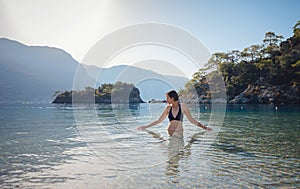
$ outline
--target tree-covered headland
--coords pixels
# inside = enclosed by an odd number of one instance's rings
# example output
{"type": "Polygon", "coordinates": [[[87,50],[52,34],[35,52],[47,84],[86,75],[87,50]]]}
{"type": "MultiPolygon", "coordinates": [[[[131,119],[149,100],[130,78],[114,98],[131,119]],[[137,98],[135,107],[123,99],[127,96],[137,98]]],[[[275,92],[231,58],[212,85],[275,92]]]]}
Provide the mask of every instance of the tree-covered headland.
{"type": "Polygon", "coordinates": [[[285,40],[282,36],[270,31],[266,33],[262,43],[249,46],[242,51],[234,50],[227,52],[218,52],[213,54],[205,66],[196,72],[191,80],[186,84],[184,89],[179,92],[182,97],[187,101],[191,101],[195,100],[192,94],[196,92],[201,103],[211,103],[211,92],[208,83],[213,81],[217,76],[222,76],[226,87],[227,101],[229,103],[284,103],[291,104],[300,103],[300,20],[293,26],[293,36],[285,40]]]}

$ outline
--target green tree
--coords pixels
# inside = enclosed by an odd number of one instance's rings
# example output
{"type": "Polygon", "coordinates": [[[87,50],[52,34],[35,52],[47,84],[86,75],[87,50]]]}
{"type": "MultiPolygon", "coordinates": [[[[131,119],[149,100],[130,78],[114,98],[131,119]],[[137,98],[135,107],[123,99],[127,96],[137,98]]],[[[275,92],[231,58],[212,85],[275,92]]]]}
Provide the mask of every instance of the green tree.
{"type": "Polygon", "coordinates": [[[293,31],[294,37],[300,37],[300,20],[296,21],[298,22],[293,26],[293,31]]]}
{"type": "Polygon", "coordinates": [[[284,36],[278,35],[277,35],[273,32],[267,32],[266,34],[265,32],[265,37],[263,41],[265,43],[266,47],[275,45],[276,46],[278,47],[280,42],[282,41],[283,37],[284,36]]]}
{"type": "Polygon", "coordinates": [[[204,65],[204,67],[208,70],[212,71],[217,70],[219,64],[221,64],[221,63],[229,60],[229,59],[226,53],[220,52],[216,53],[214,53],[208,61],[207,64],[204,65]]]}
{"type": "Polygon", "coordinates": [[[240,61],[241,57],[241,52],[238,50],[233,50],[229,52],[228,52],[226,56],[227,61],[231,62],[232,63],[238,63],[240,61]]]}
{"type": "Polygon", "coordinates": [[[295,46],[300,43],[300,21],[299,19],[295,25],[294,24],[293,30],[292,45],[295,46]]]}
{"type": "Polygon", "coordinates": [[[251,45],[251,46],[246,48],[242,51],[241,56],[242,60],[250,62],[260,61],[261,60],[263,56],[262,51],[262,45],[251,45]]]}

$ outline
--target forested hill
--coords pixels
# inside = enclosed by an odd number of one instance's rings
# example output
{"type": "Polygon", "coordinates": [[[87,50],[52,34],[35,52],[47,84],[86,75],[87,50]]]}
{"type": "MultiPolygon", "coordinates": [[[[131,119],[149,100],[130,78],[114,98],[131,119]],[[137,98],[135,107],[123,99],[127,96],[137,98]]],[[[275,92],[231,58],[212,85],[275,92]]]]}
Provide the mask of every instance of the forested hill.
{"type": "MultiPolygon", "coordinates": [[[[191,96],[192,91],[197,91],[197,94],[200,98],[200,102],[211,102],[211,94],[207,86],[207,82],[213,79],[218,74],[222,74],[225,83],[228,103],[273,103],[300,104],[300,21],[298,21],[293,28],[293,36],[285,40],[282,36],[278,35],[273,32],[267,32],[261,44],[252,45],[246,48],[242,51],[237,50],[233,50],[229,52],[222,52],[214,53],[208,62],[205,68],[201,69],[193,75],[193,79],[186,84],[185,89],[180,91],[181,96],[184,98],[191,96]]],[[[194,100],[190,98],[185,100],[194,100]]]]}

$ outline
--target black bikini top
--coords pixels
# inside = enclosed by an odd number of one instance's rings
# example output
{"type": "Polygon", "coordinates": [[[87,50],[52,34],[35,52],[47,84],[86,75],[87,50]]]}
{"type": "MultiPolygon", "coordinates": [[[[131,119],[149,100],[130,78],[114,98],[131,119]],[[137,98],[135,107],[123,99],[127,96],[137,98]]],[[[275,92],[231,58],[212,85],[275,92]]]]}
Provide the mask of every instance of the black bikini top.
{"type": "Polygon", "coordinates": [[[170,108],[168,117],[169,119],[169,121],[176,120],[181,121],[182,123],[183,119],[183,115],[181,111],[181,107],[179,103],[179,110],[175,118],[174,117],[172,113],[172,107],[170,108]]]}

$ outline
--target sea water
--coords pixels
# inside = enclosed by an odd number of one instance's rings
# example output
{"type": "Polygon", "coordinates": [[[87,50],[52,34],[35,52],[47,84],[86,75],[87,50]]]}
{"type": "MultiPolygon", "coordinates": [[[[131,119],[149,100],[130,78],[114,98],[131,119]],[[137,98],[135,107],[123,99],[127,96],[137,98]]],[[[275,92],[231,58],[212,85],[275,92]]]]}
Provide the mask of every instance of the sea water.
{"type": "Polygon", "coordinates": [[[143,131],[137,130],[137,127],[144,125],[158,118],[165,107],[165,104],[113,105],[76,105],[78,106],[47,104],[0,104],[0,188],[295,188],[300,187],[300,105],[228,105],[226,109],[218,110],[223,111],[224,117],[219,120],[212,120],[214,113],[209,105],[189,105],[193,117],[214,129],[211,134],[189,123],[185,117],[184,122],[184,137],[176,136],[169,137],[166,128],[168,124],[167,119],[160,124],[143,131]],[[213,127],[218,122],[222,127],[213,127]]]}

